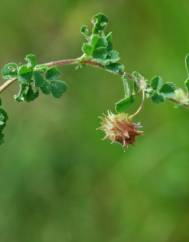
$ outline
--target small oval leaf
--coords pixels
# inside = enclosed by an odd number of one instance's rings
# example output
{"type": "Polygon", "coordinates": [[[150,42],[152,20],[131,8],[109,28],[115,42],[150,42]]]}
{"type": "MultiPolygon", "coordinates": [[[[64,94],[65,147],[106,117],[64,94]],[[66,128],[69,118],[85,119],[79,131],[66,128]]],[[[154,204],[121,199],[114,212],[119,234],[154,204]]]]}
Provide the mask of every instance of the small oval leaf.
{"type": "Polygon", "coordinates": [[[116,105],[115,108],[118,113],[123,112],[124,112],[134,103],[135,99],[133,95],[130,95],[132,96],[123,99],[119,101],[114,105],[116,105]]]}

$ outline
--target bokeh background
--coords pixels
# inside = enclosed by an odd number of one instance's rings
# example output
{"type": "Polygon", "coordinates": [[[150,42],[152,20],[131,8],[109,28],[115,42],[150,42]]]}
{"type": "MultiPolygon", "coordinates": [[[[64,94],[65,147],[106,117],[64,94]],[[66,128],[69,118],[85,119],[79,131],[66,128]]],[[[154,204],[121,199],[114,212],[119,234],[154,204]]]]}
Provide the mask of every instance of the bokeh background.
{"type": "MultiPolygon", "coordinates": [[[[124,152],[120,146],[101,141],[103,134],[95,130],[99,125],[98,116],[108,109],[113,109],[115,101],[121,98],[123,93],[122,87],[118,78],[102,71],[87,67],[75,72],[73,67],[63,67],[64,79],[71,85],[69,90],[60,101],[47,96],[41,96],[37,101],[30,104],[18,104],[11,99],[18,86],[13,86],[2,95],[4,105],[9,113],[9,121],[6,133],[6,142],[0,149],[0,241],[9,242],[189,242],[189,111],[181,109],[175,109],[170,103],[158,105],[148,102],[143,112],[136,119],[144,124],[145,136],[139,138],[136,145],[124,152]]],[[[91,16],[102,10],[111,20],[109,29],[113,30],[114,45],[119,51],[128,71],[138,70],[149,78],[159,73],[165,81],[173,81],[182,86],[186,76],[184,65],[184,55],[189,52],[189,30],[188,26],[189,8],[188,0],[175,1],[171,0],[49,0],[21,0],[13,1],[1,0],[0,15],[0,61],[1,65],[11,61],[21,62],[26,53],[36,53],[40,62],[79,56],[82,40],[79,29],[82,24],[88,24],[91,16]]]]}

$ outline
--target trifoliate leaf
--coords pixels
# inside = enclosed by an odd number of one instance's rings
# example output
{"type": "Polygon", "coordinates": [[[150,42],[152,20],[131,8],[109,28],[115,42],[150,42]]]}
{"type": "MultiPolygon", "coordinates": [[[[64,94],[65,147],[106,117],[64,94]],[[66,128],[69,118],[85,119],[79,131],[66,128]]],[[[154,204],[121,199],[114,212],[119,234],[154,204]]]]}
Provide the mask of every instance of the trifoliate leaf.
{"type": "Polygon", "coordinates": [[[132,96],[123,99],[118,102],[117,102],[115,107],[116,111],[122,113],[120,112],[124,112],[134,103],[135,99],[133,95],[130,95],[132,96]]]}
{"type": "Polygon", "coordinates": [[[54,73],[56,77],[56,71],[50,70],[48,74],[43,71],[44,70],[39,69],[34,71],[34,76],[35,86],[38,87],[39,87],[43,94],[47,95],[51,93],[50,84],[48,79],[47,81],[45,76],[46,75],[51,78],[53,77],[53,73],[54,73]]]}
{"type": "Polygon", "coordinates": [[[35,70],[34,73],[34,77],[35,85],[36,87],[40,87],[44,86],[45,82],[45,79],[43,74],[45,74],[40,72],[42,71],[38,70],[35,70]]]}
{"type": "Polygon", "coordinates": [[[124,65],[119,63],[112,63],[104,67],[108,70],[106,71],[108,71],[115,74],[123,74],[125,69],[124,65]]]}
{"type": "Polygon", "coordinates": [[[171,83],[168,82],[164,84],[163,85],[160,90],[160,93],[162,93],[166,95],[169,94],[173,94],[176,89],[176,88],[175,84],[170,82],[171,83]]]}
{"type": "Polygon", "coordinates": [[[98,32],[103,30],[107,25],[108,23],[108,19],[104,14],[100,13],[96,14],[92,19],[92,22],[94,26],[93,27],[93,33],[98,33],[98,32]]]}
{"type": "Polygon", "coordinates": [[[28,84],[26,84],[20,83],[19,90],[18,94],[14,95],[15,100],[19,102],[24,102],[25,100],[24,95],[25,97],[25,93],[27,93],[28,89],[28,84]]]}
{"type": "Polygon", "coordinates": [[[161,77],[160,76],[156,76],[152,78],[150,82],[151,86],[153,90],[158,91],[162,88],[163,84],[163,81],[161,77]]]}
{"type": "Polygon", "coordinates": [[[35,100],[39,95],[39,94],[38,90],[33,90],[33,88],[31,84],[27,84],[21,83],[20,85],[20,89],[18,94],[13,97],[19,102],[25,102],[23,101],[29,102],[35,100]]]}
{"type": "Polygon", "coordinates": [[[84,43],[82,47],[82,49],[83,53],[84,53],[88,56],[92,56],[96,49],[97,50],[98,48],[102,48],[107,49],[108,43],[105,37],[102,37],[96,34],[93,34],[91,37],[90,41],[88,43],[84,43]]]}
{"type": "Polygon", "coordinates": [[[82,46],[82,51],[85,55],[90,57],[92,55],[93,51],[93,47],[88,43],[84,43],[82,46]]]}
{"type": "Polygon", "coordinates": [[[120,59],[119,52],[115,50],[112,50],[108,52],[108,58],[107,58],[110,63],[115,63],[119,61],[120,59]]]}
{"type": "Polygon", "coordinates": [[[152,101],[157,104],[161,103],[165,101],[165,99],[164,95],[160,94],[159,94],[155,92],[151,97],[152,101]]]}
{"type": "Polygon", "coordinates": [[[113,73],[122,74],[123,74],[124,70],[124,66],[122,64],[118,63],[120,59],[119,52],[115,50],[113,50],[112,39],[112,32],[109,32],[108,34],[104,32],[104,29],[108,23],[108,19],[104,14],[100,13],[96,15],[92,18],[93,28],[90,35],[90,32],[86,26],[83,26],[81,30],[82,34],[86,37],[87,42],[82,45],[82,52],[84,53],[84,57],[86,57],[91,60],[93,60],[98,63],[103,67],[104,67],[109,71],[113,73]]]}
{"type": "Polygon", "coordinates": [[[30,102],[35,100],[39,95],[39,91],[38,90],[34,90],[32,86],[30,84],[27,92],[24,97],[25,99],[25,101],[30,102]]]}
{"type": "Polygon", "coordinates": [[[67,91],[68,87],[67,83],[63,81],[59,80],[54,81],[56,80],[50,82],[50,86],[51,92],[54,97],[59,98],[63,95],[63,93],[67,91]]]}
{"type": "Polygon", "coordinates": [[[103,47],[106,48],[108,47],[108,42],[106,38],[107,37],[97,35],[93,35],[95,37],[93,37],[91,42],[92,42],[93,47],[94,45],[94,49],[97,48],[103,47]]]}
{"type": "Polygon", "coordinates": [[[51,93],[51,87],[49,82],[45,81],[43,84],[43,85],[40,86],[40,90],[41,90],[43,94],[47,95],[51,93]]]}
{"type": "Polygon", "coordinates": [[[90,35],[90,33],[88,27],[85,25],[84,24],[81,28],[80,32],[82,33],[80,34],[84,34],[83,35],[87,40],[88,38],[90,35]]]}
{"type": "Polygon", "coordinates": [[[1,71],[3,78],[3,79],[7,80],[9,79],[16,78],[17,76],[18,68],[16,63],[9,63],[5,65],[4,65],[1,71]]]}
{"type": "Polygon", "coordinates": [[[61,73],[58,68],[54,67],[50,68],[49,68],[46,73],[46,79],[51,80],[56,80],[60,77],[61,73]]]}
{"type": "Polygon", "coordinates": [[[33,74],[33,68],[26,65],[21,65],[18,69],[18,80],[22,83],[26,83],[30,82],[33,74]]]}
{"type": "Polygon", "coordinates": [[[35,55],[33,54],[29,54],[27,55],[26,55],[25,59],[27,63],[27,66],[30,67],[35,67],[37,64],[37,59],[35,55]]]}
{"type": "Polygon", "coordinates": [[[93,53],[93,58],[98,59],[100,59],[102,62],[102,60],[106,60],[107,56],[108,56],[107,49],[106,47],[98,47],[100,48],[96,48],[93,53]]]}

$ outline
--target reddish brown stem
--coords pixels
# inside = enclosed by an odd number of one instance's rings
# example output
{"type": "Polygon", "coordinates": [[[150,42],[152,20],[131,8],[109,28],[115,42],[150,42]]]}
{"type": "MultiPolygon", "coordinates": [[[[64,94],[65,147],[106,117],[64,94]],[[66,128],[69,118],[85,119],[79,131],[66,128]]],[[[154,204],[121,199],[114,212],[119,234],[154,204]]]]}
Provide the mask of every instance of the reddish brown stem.
{"type": "MultiPolygon", "coordinates": [[[[70,65],[83,64],[89,65],[101,68],[104,68],[104,66],[99,63],[96,62],[91,60],[81,60],[80,62],[80,60],[76,58],[77,59],[69,59],[59,60],[50,62],[43,64],[49,67],[58,66],[70,65]]],[[[3,83],[0,87],[0,93],[1,93],[17,80],[16,78],[8,80],[7,81],[3,83]]]]}
{"type": "Polygon", "coordinates": [[[2,92],[17,80],[15,77],[14,79],[10,79],[3,83],[0,87],[0,94],[2,92]]]}

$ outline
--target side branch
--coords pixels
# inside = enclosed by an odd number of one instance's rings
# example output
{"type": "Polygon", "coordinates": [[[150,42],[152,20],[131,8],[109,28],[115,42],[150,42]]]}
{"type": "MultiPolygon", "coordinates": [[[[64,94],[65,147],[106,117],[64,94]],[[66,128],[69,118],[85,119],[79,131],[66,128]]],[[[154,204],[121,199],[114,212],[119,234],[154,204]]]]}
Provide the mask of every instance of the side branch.
{"type": "MultiPolygon", "coordinates": [[[[42,64],[43,65],[45,65],[49,67],[59,66],[70,65],[78,65],[80,64],[87,65],[98,68],[103,69],[105,69],[104,65],[100,64],[100,63],[93,60],[88,59],[88,60],[85,59],[81,57],[79,58],[69,59],[65,59],[61,60],[53,61],[46,63],[42,64]]],[[[0,93],[1,93],[5,90],[17,80],[17,78],[13,78],[6,81],[0,86],[0,93]]],[[[134,116],[140,112],[143,106],[144,102],[144,92],[142,95],[142,101],[141,105],[137,111],[137,112],[132,115],[134,116]]],[[[179,105],[179,101],[178,101],[173,98],[168,98],[170,101],[179,105]]],[[[123,73],[117,73],[115,74],[121,75],[125,74],[126,75],[130,78],[131,78],[131,75],[129,73],[125,72],[123,73]]],[[[183,106],[186,108],[189,108],[189,105],[187,104],[180,104],[183,106]]],[[[41,65],[41,64],[40,64],[36,66],[36,67],[41,65]]]]}
{"type": "MultiPolygon", "coordinates": [[[[90,60],[83,60],[79,58],[74,58],[76,59],[67,59],[54,61],[42,64],[47,66],[49,67],[58,66],[71,65],[84,64],[100,68],[104,68],[104,66],[97,62],[90,60]]],[[[0,93],[1,93],[17,80],[15,77],[14,79],[10,79],[3,83],[0,87],[0,93]]]]}
{"type": "Polygon", "coordinates": [[[17,80],[15,77],[14,79],[10,79],[3,83],[0,87],[0,93],[1,93],[6,89],[17,80]]]}

